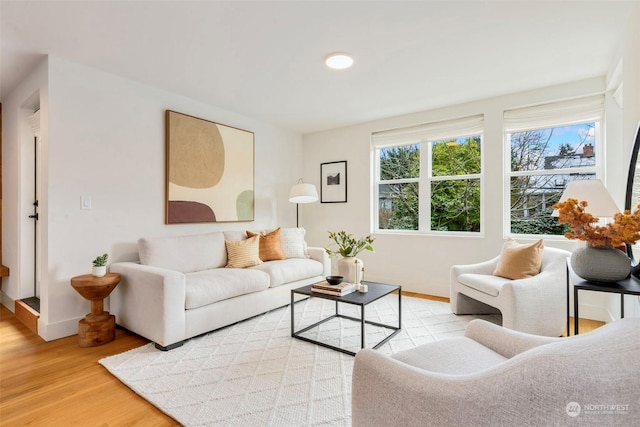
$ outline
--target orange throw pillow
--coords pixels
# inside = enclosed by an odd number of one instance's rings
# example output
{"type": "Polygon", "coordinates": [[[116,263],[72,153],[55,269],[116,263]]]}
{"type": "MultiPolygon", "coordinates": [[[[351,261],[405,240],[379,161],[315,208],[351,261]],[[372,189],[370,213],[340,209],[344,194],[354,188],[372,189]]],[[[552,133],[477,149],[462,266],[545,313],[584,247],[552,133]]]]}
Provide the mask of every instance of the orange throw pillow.
{"type": "Polygon", "coordinates": [[[255,236],[259,236],[259,256],[262,261],[278,260],[282,260],[286,259],[283,251],[280,233],[280,227],[266,234],[260,234],[249,231],[246,231],[247,237],[250,238],[255,236]]]}
{"type": "Polygon", "coordinates": [[[492,275],[503,277],[512,280],[527,278],[535,276],[540,272],[544,245],[544,241],[541,239],[534,243],[524,245],[518,244],[514,239],[508,239],[503,246],[497,266],[492,275]]]}

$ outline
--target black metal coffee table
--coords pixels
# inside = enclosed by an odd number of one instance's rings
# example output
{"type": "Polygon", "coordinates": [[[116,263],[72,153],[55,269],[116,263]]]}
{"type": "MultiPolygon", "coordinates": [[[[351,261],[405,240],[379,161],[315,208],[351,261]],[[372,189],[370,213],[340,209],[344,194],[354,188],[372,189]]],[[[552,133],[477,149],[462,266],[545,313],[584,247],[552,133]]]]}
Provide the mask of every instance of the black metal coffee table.
{"type": "Polygon", "coordinates": [[[362,293],[357,291],[343,296],[335,296],[321,293],[313,292],[310,285],[291,290],[291,336],[298,339],[312,343],[347,354],[355,356],[355,352],[305,337],[301,336],[301,334],[321,324],[337,317],[360,322],[361,326],[361,348],[365,348],[365,324],[369,324],[389,329],[393,332],[371,348],[376,349],[387,342],[401,330],[401,286],[383,284],[374,282],[361,282],[368,285],[368,292],[362,293]],[[294,330],[295,309],[294,294],[306,295],[310,297],[326,299],[335,301],[335,314],[297,331],[294,330]],[[398,291],[398,326],[387,325],[365,319],[365,306],[393,292],[398,291]],[[360,318],[344,315],[339,312],[339,303],[343,303],[360,306],[360,318]]]}

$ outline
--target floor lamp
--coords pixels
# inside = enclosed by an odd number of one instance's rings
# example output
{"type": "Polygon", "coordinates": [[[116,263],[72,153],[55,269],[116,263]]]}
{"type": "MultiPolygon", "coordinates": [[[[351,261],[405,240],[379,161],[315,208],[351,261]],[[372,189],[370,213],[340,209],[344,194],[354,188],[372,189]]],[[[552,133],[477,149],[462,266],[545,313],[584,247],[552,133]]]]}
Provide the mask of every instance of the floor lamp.
{"type": "Polygon", "coordinates": [[[296,227],[300,226],[299,225],[299,204],[312,203],[318,201],[318,195],[316,187],[312,184],[307,184],[303,182],[302,178],[300,178],[297,184],[292,187],[289,194],[289,201],[296,204],[296,227]]]}

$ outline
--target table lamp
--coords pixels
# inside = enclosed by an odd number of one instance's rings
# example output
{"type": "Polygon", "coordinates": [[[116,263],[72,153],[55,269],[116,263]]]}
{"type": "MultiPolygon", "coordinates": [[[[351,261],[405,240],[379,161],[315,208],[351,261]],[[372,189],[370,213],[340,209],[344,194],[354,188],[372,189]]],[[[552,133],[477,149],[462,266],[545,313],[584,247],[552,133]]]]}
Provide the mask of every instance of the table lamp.
{"type": "MultiPolygon", "coordinates": [[[[559,202],[565,201],[570,198],[580,201],[586,201],[588,204],[584,211],[598,218],[611,218],[620,211],[609,193],[600,179],[592,179],[590,180],[576,180],[569,182],[562,195],[559,202]]],[[[558,213],[557,209],[554,209],[552,216],[557,217],[558,213]]]]}

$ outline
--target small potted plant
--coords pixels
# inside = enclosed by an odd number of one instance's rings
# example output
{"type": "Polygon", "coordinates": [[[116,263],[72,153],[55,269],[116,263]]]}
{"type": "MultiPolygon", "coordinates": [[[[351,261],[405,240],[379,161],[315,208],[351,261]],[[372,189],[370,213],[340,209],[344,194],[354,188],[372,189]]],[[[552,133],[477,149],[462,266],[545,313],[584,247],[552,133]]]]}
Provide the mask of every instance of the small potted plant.
{"type": "Polygon", "coordinates": [[[104,254],[97,257],[92,261],[93,266],[92,271],[92,275],[95,277],[103,277],[106,273],[106,266],[108,258],[108,254],[104,252],[104,254]]]}
{"type": "Polygon", "coordinates": [[[374,251],[372,244],[374,240],[370,235],[356,240],[351,234],[348,234],[344,231],[335,232],[329,231],[329,238],[333,240],[339,249],[333,250],[325,247],[325,250],[329,256],[333,257],[338,254],[342,256],[337,263],[339,274],[344,277],[344,281],[348,283],[359,283],[363,279],[364,265],[362,260],[356,257],[362,250],[374,251]]]}

